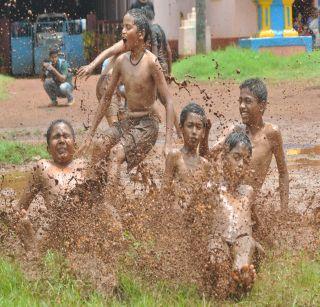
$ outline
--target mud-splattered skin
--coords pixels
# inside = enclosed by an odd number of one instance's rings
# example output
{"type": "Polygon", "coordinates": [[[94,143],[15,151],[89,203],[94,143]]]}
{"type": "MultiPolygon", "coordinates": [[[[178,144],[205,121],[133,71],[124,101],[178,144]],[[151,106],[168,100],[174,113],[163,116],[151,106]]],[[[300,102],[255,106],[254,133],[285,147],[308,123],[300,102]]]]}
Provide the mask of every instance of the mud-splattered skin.
{"type": "MultiPolygon", "coordinates": [[[[279,175],[279,185],[281,204],[282,210],[287,210],[289,197],[289,182],[288,173],[283,146],[282,136],[278,127],[273,124],[264,122],[262,117],[266,107],[267,102],[258,102],[257,98],[246,88],[240,89],[239,105],[239,109],[243,124],[243,125],[232,126],[227,132],[226,135],[230,134],[233,131],[244,131],[249,137],[253,147],[253,152],[249,168],[251,169],[246,178],[245,182],[253,187],[256,194],[259,192],[264,182],[270,166],[273,155],[274,156],[277,164],[279,175]]],[[[208,145],[203,145],[201,155],[205,155],[209,152],[208,156],[214,158],[222,151],[225,138],[224,136],[221,140],[214,145],[212,149],[208,150],[208,145]]],[[[207,143],[208,137],[208,131],[206,134],[205,140],[207,143]]]]}
{"type": "Polygon", "coordinates": [[[207,160],[199,156],[198,151],[198,146],[204,135],[204,125],[203,118],[199,115],[195,113],[188,113],[185,122],[181,126],[184,142],[184,146],[179,150],[173,150],[167,154],[165,172],[162,187],[165,190],[175,191],[175,194],[179,195],[180,194],[186,196],[182,198],[186,198],[190,199],[193,193],[189,190],[193,190],[196,186],[201,185],[208,179],[210,166],[207,160]]]}
{"type": "MultiPolygon", "coordinates": [[[[47,219],[50,219],[50,210],[55,203],[59,201],[78,184],[84,182],[84,171],[85,165],[84,161],[79,159],[73,160],[73,156],[75,151],[75,143],[74,138],[70,129],[65,123],[59,123],[54,126],[49,137],[48,151],[51,155],[53,160],[41,160],[34,166],[32,174],[25,191],[18,204],[18,208],[21,212],[22,216],[21,222],[19,228],[20,237],[26,248],[31,249],[35,243],[35,234],[32,226],[26,214],[26,211],[37,194],[42,194],[47,212],[47,219]]],[[[45,227],[48,225],[42,225],[45,227]]]]}
{"type": "Polygon", "coordinates": [[[225,148],[222,157],[222,176],[219,188],[219,199],[214,199],[214,203],[216,203],[213,228],[209,244],[209,250],[211,262],[219,270],[220,266],[223,270],[224,262],[232,261],[233,277],[237,283],[241,284],[246,288],[250,288],[255,278],[255,271],[252,265],[252,259],[256,244],[252,236],[252,230],[251,207],[254,193],[251,186],[242,184],[242,180],[249,166],[251,155],[246,145],[239,143],[231,150],[225,148]]]}

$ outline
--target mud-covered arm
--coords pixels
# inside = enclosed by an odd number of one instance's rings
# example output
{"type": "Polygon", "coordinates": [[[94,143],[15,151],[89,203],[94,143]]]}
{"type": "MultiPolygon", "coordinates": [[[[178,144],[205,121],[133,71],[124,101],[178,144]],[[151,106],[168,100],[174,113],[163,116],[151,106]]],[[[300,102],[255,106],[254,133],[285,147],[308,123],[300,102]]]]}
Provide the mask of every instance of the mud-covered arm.
{"type": "Polygon", "coordinates": [[[200,156],[205,157],[208,159],[213,160],[220,154],[224,147],[225,142],[226,138],[230,133],[236,129],[236,127],[232,125],[232,126],[224,131],[223,135],[219,139],[213,146],[210,150],[208,145],[209,141],[209,134],[211,127],[211,122],[212,121],[208,120],[207,126],[204,138],[200,144],[199,147],[199,152],[200,156]]]}
{"type": "Polygon", "coordinates": [[[17,208],[19,211],[24,210],[28,210],[29,207],[35,197],[41,190],[41,186],[40,169],[41,165],[37,164],[33,169],[32,173],[29,177],[27,185],[18,203],[17,208]]]}
{"type": "Polygon", "coordinates": [[[92,124],[88,131],[84,142],[80,148],[77,154],[84,154],[89,148],[91,144],[93,138],[96,132],[96,130],[106,113],[109,106],[111,102],[112,96],[120,79],[120,59],[118,58],[115,64],[111,78],[110,82],[107,86],[105,94],[100,101],[100,102],[96,111],[94,117],[92,124]]]}
{"type": "Polygon", "coordinates": [[[161,67],[157,59],[152,62],[152,75],[156,84],[160,98],[161,103],[165,106],[166,112],[166,132],[164,152],[165,157],[172,148],[172,140],[174,120],[174,112],[171,94],[170,93],[161,67]]]}
{"type": "Polygon", "coordinates": [[[161,188],[162,188],[162,191],[167,191],[171,189],[174,177],[176,165],[176,153],[171,151],[172,152],[169,152],[166,158],[165,166],[165,170],[161,188]]]}
{"type": "Polygon", "coordinates": [[[108,58],[112,56],[116,56],[127,51],[124,44],[123,40],[121,40],[109,48],[100,53],[91,63],[85,66],[80,67],[80,68],[77,75],[81,78],[85,76],[89,77],[93,72],[95,68],[102,64],[103,61],[108,58]]]}
{"type": "Polygon", "coordinates": [[[283,142],[281,133],[277,127],[275,131],[274,131],[272,139],[273,139],[273,150],[276,161],[279,174],[279,187],[281,204],[281,208],[282,210],[286,210],[288,209],[289,197],[289,178],[286,160],[284,151],[283,146],[283,142]]]}

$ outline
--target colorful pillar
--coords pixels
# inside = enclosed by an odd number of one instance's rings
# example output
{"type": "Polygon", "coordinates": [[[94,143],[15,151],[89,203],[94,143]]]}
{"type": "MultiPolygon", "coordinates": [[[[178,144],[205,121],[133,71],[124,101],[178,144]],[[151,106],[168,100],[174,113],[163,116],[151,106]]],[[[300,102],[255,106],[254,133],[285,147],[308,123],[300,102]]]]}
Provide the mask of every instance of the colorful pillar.
{"type": "Polygon", "coordinates": [[[287,37],[298,36],[298,33],[293,29],[292,22],[292,7],[294,0],[257,0],[259,13],[259,24],[260,32],[258,33],[258,37],[278,37],[282,36],[287,37]]]}
{"type": "Polygon", "coordinates": [[[284,9],[284,27],[283,36],[286,37],[293,37],[298,36],[298,32],[293,29],[292,16],[292,7],[294,0],[282,0],[284,9]]]}
{"type": "Polygon", "coordinates": [[[239,40],[239,45],[244,48],[250,48],[257,51],[262,51],[269,50],[274,53],[280,55],[286,55],[304,52],[312,52],[312,36],[299,36],[297,32],[293,29],[292,16],[292,7],[294,0],[254,0],[258,7],[258,17],[259,31],[258,36],[239,40]]]}
{"type": "Polygon", "coordinates": [[[259,10],[259,25],[260,31],[258,35],[260,37],[274,37],[274,33],[272,29],[271,28],[271,5],[273,0],[258,0],[259,10]]]}

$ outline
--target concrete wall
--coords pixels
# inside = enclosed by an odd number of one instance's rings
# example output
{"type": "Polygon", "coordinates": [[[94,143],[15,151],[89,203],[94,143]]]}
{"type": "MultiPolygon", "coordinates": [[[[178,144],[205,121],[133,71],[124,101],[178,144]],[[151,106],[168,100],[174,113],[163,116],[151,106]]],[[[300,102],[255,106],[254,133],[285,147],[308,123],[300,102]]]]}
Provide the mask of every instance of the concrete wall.
{"type": "MultiPolygon", "coordinates": [[[[211,30],[212,38],[226,38],[245,37],[254,35],[258,30],[258,24],[257,7],[253,0],[207,0],[207,20],[211,30]]],[[[191,9],[195,4],[195,0],[153,0],[156,14],[155,22],[161,25],[164,29],[169,40],[174,40],[178,39],[179,28],[180,24],[180,12],[185,16],[191,9]]]]}
{"type": "MultiPolygon", "coordinates": [[[[192,8],[195,4],[195,0],[153,0],[156,15],[155,18],[155,23],[160,24],[163,28],[169,40],[177,40],[179,35],[180,19],[180,12],[185,16],[190,12],[192,8]]],[[[230,0],[225,0],[228,1],[230,0]]]]}

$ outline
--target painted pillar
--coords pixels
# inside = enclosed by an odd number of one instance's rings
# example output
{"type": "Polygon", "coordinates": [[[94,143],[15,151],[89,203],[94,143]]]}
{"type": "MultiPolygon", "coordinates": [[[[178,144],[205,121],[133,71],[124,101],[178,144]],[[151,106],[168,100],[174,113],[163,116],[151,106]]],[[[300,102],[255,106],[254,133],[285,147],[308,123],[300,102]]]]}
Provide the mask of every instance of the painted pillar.
{"type": "Polygon", "coordinates": [[[284,9],[284,27],[283,36],[286,37],[291,37],[298,36],[298,32],[293,29],[292,16],[292,7],[294,0],[282,0],[284,9]]]}
{"type": "Polygon", "coordinates": [[[271,28],[271,5],[273,0],[258,0],[259,10],[259,25],[260,31],[258,35],[260,37],[274,37],[275,34],[271,28]]]}
{"type": "Polygon", "coordinates": [[[259,25],[260,32],[258,33],[258,37],[289,37],[298,36],[298,33],[293,29],[292,22],[292,7],[294,0],[257,0],[258,7],[259,25]]]}

